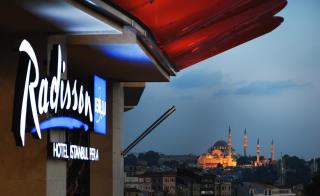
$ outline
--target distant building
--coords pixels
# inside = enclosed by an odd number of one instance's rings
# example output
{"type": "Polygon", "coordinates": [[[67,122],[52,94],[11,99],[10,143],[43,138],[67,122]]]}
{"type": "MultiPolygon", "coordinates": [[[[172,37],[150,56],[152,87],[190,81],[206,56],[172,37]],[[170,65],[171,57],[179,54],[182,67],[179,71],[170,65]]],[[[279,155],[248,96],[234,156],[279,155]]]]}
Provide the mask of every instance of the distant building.
{"type": "Polygon", "coordinates": [[[133,188],[140,189],[140,186],[139,177],[135,176],[129,176],[125,175],[125,188],[133,188]]]}
{"type": "Polygon", "coordinates": [[[147,163],[143,161],[139,161],[137,164],[133,165],[125,165],[125,168],[124,169],[128,176],[135,176],[140,175],[146,172],[147,163]]]}
{"type": "Polygon", "coordinates": [[[128,192],[131,191],[130,194],[136,190],[140,190],[141,194],[151,196],[156,194],[154,193],[162,193],[168,195],[175,195],[176,193],[176,173],[170,172],[152,172],[153,173],[149,172],[146,173],[141,175],[135,176],[126,176],[125,179],[125,187],[128,192]]]}
{"type": "Polygon", "coordinates": [[[304,185],[303,184],[299,184],[292,187],[292,191],[294,194],[295,192],[297,196],[305,196],[304,191],[304,185]]]}
{"type": "Polygon", "coordinates": [[[177,184],[176,183],[177,189],[177,194],[184,195],[200,196],[200,181],[201,177],[197,172],[201,171],[197,169],[185,169],[179,168],[177,171],[177,176],[176,180],[177,184]]]}
{"type": "Polygon", "coordinates": [[[296,193],[293,193],[291,189],[289,188],[283,188],[265,184],[255,183],[247,182],[245,182],[243,183],[237,187],[237,192],[236,196],[263,196],[267,195],[274,196],[296,196],[296,193]]]}
{"type": "Polygon", "coordinates": [[[212,173],[207,173],[201,170],[191,169],[179,169],[177,172],[177,191],[180,195],[205,196],[232,196],[232,182],[227,180],[223,180],[216,175],[212,173]]]}
{"type": "Polygon", "coordinates": [[[152,178],[150,177],[141,175],[137,176],[127,176],[126,174],[125,179],[125,185],[124,183],[125,191],[125,195],[129,195],[127,196],[133,195],[137,195],[152,196],[154,192],[154,191],[152,188],[152,178]]]}
{"type": "Polygon", "coordinates": [[[147,173],[143,175],[146,176],[153,178],[152,179],[152,187],[155,192],[160,192],[171,195],[175,195],[176,191],[176,173],[170,172],[163,172],[159,173],[147,173]]]}
{"type": "MultiPolygon", "coordinates": [[[[209,148],[208,153],[203,154],[198,157],[197,164],[199,168],[208,169],[220,167],[226,168],[227,167],[233,167],[237,166],[236,155],[235,157],[234,150],[232,147],[232,142],[231,129],[229,126],[228,142],[221,140],[217,141],[213,146],[209,148]]],[[[264,159],[261,155],[261,148],[260,143],[258,138],[256,146],[256,160],[252,161],[246,165],[242,165],[242,167],[255,167],[264,166],[272,164],[274,165],[278,163],[274,158],[275,153],[275,149],[273,139],[271,145],[271,155],[270,159],[264,159]]],[[[248,139],[247,135],[247,131],[245,128],[244,132],[243,145],[243,153],[244,157],[247,157],[248,139]]]]}
{"type": "Polygon", "coordinates": [[[125,188],[124,191],[124,196],[143,196],[146,194],[144,194],[139,190],[135,188],[125,188]]]}
{"type": "Polygon", "coordinates": [[[208,168],[215,168],[220,166],[225,167],[235,167],[237,164],[235,158],[233,154],[231,132],[230,126],[229,128],[228,143],[222,140],[217,141],[209,150],[209,152],[200,156],[198,159],[198,166],[205,169],[208,168]]]}
{"type": "Polygon", "coordinates": [[[200,195],[215,196],[215,180],[216,176],[212,175],[200,175],[200,195]]]}
{"type": "Polygon", "coordinates": [[[232,196],[232,184],[231,182],[223,181],[217,181],[219,180],[215,181],[215,196],[232,196]]]}
{"type": "Polygon", "coordinates": [[[154,190],[152,186],[153,185],[152,182],[152,177],[147,175],[143,175],[145,174],[139,176],[139,183],[140,185],[138,189],[145,193],[148,193],[148,195],[153,195],[154,190]]]}

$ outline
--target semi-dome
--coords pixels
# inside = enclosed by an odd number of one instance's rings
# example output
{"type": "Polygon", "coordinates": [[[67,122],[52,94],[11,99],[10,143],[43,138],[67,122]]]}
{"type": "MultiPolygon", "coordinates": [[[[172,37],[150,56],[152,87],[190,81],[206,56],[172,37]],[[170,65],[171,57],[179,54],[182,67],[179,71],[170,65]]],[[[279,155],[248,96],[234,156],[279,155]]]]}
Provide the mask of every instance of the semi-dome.
{"type": "Polygon", "coordinates": [[[224,156],[224,154],[221,150],[217,149],[213,149],[211,152],[211,155],[215,157],[220,157],[224,156]]]}

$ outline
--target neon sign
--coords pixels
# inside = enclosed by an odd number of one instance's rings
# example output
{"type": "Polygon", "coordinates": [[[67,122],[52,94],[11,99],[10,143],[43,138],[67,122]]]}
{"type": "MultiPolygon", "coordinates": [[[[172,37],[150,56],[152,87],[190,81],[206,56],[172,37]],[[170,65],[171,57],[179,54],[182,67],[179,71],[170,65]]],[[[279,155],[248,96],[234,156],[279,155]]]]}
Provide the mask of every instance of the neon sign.
{"type": "Polygon", "coordinates": [[[75,160],[94,161],[98,161],[99,159],[99,152],[97,148],[95,148],[83,146],[74,145],[63,143],[53,142],[55,143],[49,143],[49,149],[48,153],[49,157],[50,157],[54,159],[62,159],[75,160]]]}
{"type": "Polygon", "coordinates": [[[89,127],[87,124],[76,118],[59,116],[59,111],[70,111],[84,117],[90,123],[94,124],[93,130],[97,133],[102,134],[106,134],[106,81],[97,76],[94,76],[94,105],[92,108],[91,98],[88,91],[84,89],[84,85],[78,84],[77,80],[71,81],[61,79],[62,75],[66,70],[66,66],[65,62],[62,58],[61,48],[58,44],[57,56],[56,75],[51,78],[44,78],[40,80],[39,71],[39,65],[34,51],[31,45],[27,40],[23,40],[20,45],[19,52],[25,54],[25,64],[20,66],[26,66],[26,70],[19,72],[17,78],[22,73],[26,73],[24,84],[16,86],[16,94],[21,95],[22,99],[19,102],[19,98],[15,97],[15,103],[18,102],[15,106],[14,113],[20,113],[20,115],[14,114],[19,123],[17,126],[14,121],[13,127],[17,141],[17,145],[24,146],[25,144],[25,135],[27,128],[27,121],[31,118],[26,115],[31,112],[32,120],[34,126],[31,130],[32,133],[36,133],[37,137],[41,140],[41,130],[52,128],[83,129],[88,132],[89,127]],[[58,116],[39,122],[39,116],[49,113],[58,116]],[[94,107],[94,115],[92,109],[94,107]]]}

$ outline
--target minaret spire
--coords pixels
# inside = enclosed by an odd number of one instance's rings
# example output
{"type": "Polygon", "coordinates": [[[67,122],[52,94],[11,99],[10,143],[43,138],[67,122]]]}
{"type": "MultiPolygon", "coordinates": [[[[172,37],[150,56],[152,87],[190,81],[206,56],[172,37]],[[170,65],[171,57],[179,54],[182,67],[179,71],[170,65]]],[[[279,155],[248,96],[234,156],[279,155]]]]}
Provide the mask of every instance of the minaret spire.
{"type": "Polygon", "coordinates": [[[274,160],[274,142],[272,139],[271,148],[271,164],[274,160]]]}
{"type": "Polygon", "coordinates": [[[228,147],[227,145],[228,149],[228,156],[231,157],[232,153],[232,145],[231,130],[230,126],[229,124],[229,128],[228,141],[228,147]]]}
{"type": "Polygon", "coordinates": [[[257,139],[256,152],[256,160],[257,166],[260,165],[260,149],[259,138],[257,139]]]}
{"type": "Polygon", "coordinates": [[[281,165],[279,166],[281,166],[280,170],[281,168],[280,173],[280,178],[281,176],[280,181],[281,185],[284,185],[285,184],[285,180],[286,176],[284,175],[286,175],[286,171],[284,167],[284,162],[282,152],[281,153],[281,157],[280,162],[281,160],[281,165]]]}
{"type": "Polygon", "coordinates": [[[243,142],[244,155],[246,158],[247,154],[248,142],[247,136],[247,132],[245,127],[244,134],[244,144],[243,142]]]}

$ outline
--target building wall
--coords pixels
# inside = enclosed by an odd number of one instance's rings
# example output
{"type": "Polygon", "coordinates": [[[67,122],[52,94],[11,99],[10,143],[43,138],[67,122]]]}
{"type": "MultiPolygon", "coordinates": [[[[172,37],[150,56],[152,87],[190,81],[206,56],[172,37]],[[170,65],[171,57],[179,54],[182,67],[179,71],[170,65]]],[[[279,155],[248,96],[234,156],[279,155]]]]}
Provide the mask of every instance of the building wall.
{"type": "MultiPolygon", "coordinates": [[[[11,127],[12,127],[13,109],[14,99],[15,91],[14,93],[18,61],[19,54],[18,49],[19,45],[23,38],[28,37],[11,34],[1,34],[0,38],[1,42],[0,51],[1,56],[0,65],[0,157],[0,185],[1,195],[36,195],[46,195],[46,162],[47,158],[46,147],[46,133],[42,134],[42,140],[35,140],[30,134],[26,134],[26,147],[17,147],[11,127]]],[[[41,66],[45,64],[43,62],[46,56],[47,46],[46,37],[39,35],[34,35],[30,40],[37,51],[37,56],[41,66]]]]}
{"type": "Polygon", "coordinates": [[[231,196],[232,194],[232,186],[231,182],[216,182],[215,185],[215,196],[231,196]]]}
{"type": "Polygon", "coordinates": [[[109,104],[107,104],[108,131],[106,136],[102,136],[97,134],[90,134],[90,145],[99,149],[99,155],[100,160],[97,162],[91,162],[90,167],[90,194],[96,196],[123,195],[124,185],[123,164],[123,160],[121,155],[122,135],[122,116],[124,108],[123,105],[123,88],[121,83],[113,82],[108,84],[108,90],[107,94],[111,96],[108,97],[109,104]]]}
{"type": "Polygon", "coordinates": [[[175,194],[176,190],[175,192],[176,188],[176,180],[175,176],[164,176],[163,179],[163,190],[166,191],[167,191],[171,194],[175,194]]]}

